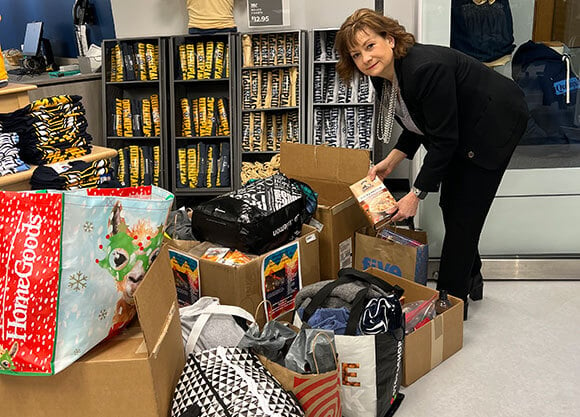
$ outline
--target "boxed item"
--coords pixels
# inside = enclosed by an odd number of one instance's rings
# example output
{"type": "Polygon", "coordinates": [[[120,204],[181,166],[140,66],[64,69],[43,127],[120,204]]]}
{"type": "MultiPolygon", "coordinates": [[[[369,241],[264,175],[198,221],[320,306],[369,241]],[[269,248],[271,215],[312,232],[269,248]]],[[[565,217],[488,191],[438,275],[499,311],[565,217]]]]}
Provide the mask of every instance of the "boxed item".
{"type": "MultiPolygon", "coordinates": [[[[449,298],[453,306],[404,338],[405,342],[403,361],[403,374],[402,385],[407,386],[413,383],[462,348],[463,342],[463,300],[449,295],[449,298]]],[[[429,299],[439,292],[430,288],[390,274],[375,268],[371,268],[366,271],[380,278],[393,285],[397,285],[404,289],[405,303],[429,299]]]]}
{"type": "Polygon", "coordinates": [[[377,235],[377,231],[371,227],[365,227],[358,230],[355,235],[354,267],[362,270],[373,267],[394,275],[408,279],[424,285],[427,283],[428,265],[429,256],[428,251],[427,232],[419,230],[411,230],[387,226],[377,235]]]}
{"type": "Polygon", "coordinates": [[[62,372],[52,376],[24,376],[0,375],[1,416],[44,417],[116,417],[120,416],[167,417],[169,412],[175,386],[183,369],[185,361],[177,301],[167,250],[164,246],[159,256],[150,268],[135,294],[135,300],[139,321],[116,336],[98,345],[62,372]]]}
{"type": "Polygon", "coordinates": [[[338,148],[322,145],[308,145],[292,143],[282,143],[280,154],[280,171],[289,177],[305,182],[318,193],[318,207],[313,220],[310,224],[316,227],[320,233],[320,266],[322,279],[336,279],[339,269],[352,266],[354,232],[367,224],[366,218],[358,206],[350,191],[349,186],[367,174],[370,166],[370,154],[368,150],[338,148]]]}
{"type": "Polygon", "coordinates": [[[392,215],[397,209],[397,204],[395,199],[377,175],[372,181],[367,177],[361,179],[350,186],[351,191],[365,215],[368,219],[371,225],[378,228],[387,223],[390,219],[392,215]]]}
{"type": "MultiPolygon", "coordinates": [[[[299,290],[298,285],[305,286],[320,281],[319,248],[318,233],[315,228],[303,224],[301,236],[287,244],[259,256],[254,256],[248,263],[233,265],[202,258],[208,249],[217,246],[210,242],[205,242],[193,248],[189,253],[199,259],[201,295],[218,297],[221,304],[238,306],[253,314],[264,297],[265,292],[272,305],[266,306],[272,317],[283,316],[294,308],[293,302],[295,293],[299,290]]],[[[259,313],[257,319],[264,320],[264,313],[259,313]]],[[[291,319],[289,314],[286,319],[291,319]]]]}

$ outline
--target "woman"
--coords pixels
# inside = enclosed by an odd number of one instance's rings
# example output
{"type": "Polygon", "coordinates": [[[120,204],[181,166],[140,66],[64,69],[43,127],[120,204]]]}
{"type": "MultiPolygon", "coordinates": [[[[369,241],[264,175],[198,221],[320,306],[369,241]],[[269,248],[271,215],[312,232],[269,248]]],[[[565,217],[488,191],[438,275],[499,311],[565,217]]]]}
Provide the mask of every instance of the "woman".
{"type": "Polygon", "coordinates": [[[490,69],[475,59],[449,48],[416,43],[413,36],[394,20],[369,9],[360,9],[346,19],[336,37],[336,47],[340,57],[336,70],[344,81],[350,81],[355,71],[370,76],[381,103],[377,110],[377,137],[389,142],[394,117],[404,129],[394,148],[382,161],[370,169],[368,176],[385,179],[405,157],[411,160],[422,143],[427,152],[420,170],[409,193],[398,201],[398,210],[392,221],[400,221],[415,215],[420,201],[430,192],[436,192],[441,184],[440,206],[443,214],[445,229],[437,287],[465,300],[464,318],[467,318],[467,295],[474,300],[483,298],[483,288],[478,242],[486,217],[510,158],[526,126],[528,116],[523,94],[514,82],[490,69]]]}

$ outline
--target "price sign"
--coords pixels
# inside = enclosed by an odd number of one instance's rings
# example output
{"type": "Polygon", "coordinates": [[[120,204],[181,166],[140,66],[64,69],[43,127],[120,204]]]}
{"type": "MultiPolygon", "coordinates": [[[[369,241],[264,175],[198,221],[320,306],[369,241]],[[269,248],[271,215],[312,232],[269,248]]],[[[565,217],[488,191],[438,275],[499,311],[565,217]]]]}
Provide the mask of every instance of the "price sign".
{"type": "Polygon", "coordinates": [[[284,26],[284,15],[283,0],[248,0],[248,11],[249,27],[276,26],[284,26]]]}

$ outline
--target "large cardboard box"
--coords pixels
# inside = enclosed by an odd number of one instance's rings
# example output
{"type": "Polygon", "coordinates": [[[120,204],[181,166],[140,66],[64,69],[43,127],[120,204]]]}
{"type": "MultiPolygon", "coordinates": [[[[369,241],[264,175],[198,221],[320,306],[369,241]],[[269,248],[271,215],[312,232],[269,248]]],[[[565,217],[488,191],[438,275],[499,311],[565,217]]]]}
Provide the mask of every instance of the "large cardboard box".
{"type": "Polygon", "coordinates": [[[184,352],[175,290],[167,250],[165,246],[135,293],[139,324],[131,326],[121,334],[97,346],[68,368],[53,376],[18,376],[0,375],[0,415],[4,417],[104,417],[134,416],[147,417],[168,417],[174,390],[185,363],[184,352]]]}
{"type": "MultiPolygon", "coordinates": [[[[449,295],[452,305],[450,309],[439,315],[422,327],[406,336],[403,360],[403,373],[402,386],[408,386],[414,382],[461,349],[463,345],[463,300],[449,295]]],[[[404,289],[405,303],[421,300],[426,300],[439,292],[430,288],[396,276],[375,268],[371,268],[366,271],[393,285],[397,285],[404,289]]]]}
{"type": "MultiPolygon", "coordinates": [[[[233,266],[200,258],[207,249],[207,245],[201,244],[188,252],[199,259],[201,295],[218,297],[221,304],[238,306],[255,315],[256,310],[263,298],[261,278],[262,261],[277,249],[255,257],[249,263],[233,266]]],[[[302,287],[320,281],[319,244],[318,231],[309,225],[303,225],[301,236],[290,243],[298,242],[299,248],[299,264],[302,280],[302,287]]],[[[260,313],[257,318],[259,322],[263,324],[264,314],[260,313]]],[[[290,320],[290,314],[283,319],[290,320]]]]}
{"type": "Polygon", "coordinates": [[[314,218],[318,223],[314,222],[320,233],[320,266],[322,279],[336,279],[338,270],[342,268],[352,266],[354,232],[368,223],[363,212],[352,195],[349,186],[367,175],[370,164],[370,152],[366,150],[360,150],[339,148],[322,145],[309,145],[290,143],[282,143],[280,153],[280,171],[289,177],[305,182],[318,193],[318,207],[314,218]]]}

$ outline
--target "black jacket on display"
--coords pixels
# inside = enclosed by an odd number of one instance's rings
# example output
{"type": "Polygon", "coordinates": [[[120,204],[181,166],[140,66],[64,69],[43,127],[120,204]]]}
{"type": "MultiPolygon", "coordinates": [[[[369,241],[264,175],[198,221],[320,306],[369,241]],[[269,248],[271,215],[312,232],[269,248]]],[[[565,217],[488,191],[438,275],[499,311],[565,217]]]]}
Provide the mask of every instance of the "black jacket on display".
{"type": "MultiPolygon", "coordinates": [[[[519,140],[528,120],[528,112],[522,91],[513,81],[487,67],[475,59],[450,48],[417,43],[409,49],[406,56],[395,60],[395,70],[402,98],[416,126],[425,135],[420,135],[407,130],[397,118],[404,130],[395,147],[412,159],[420,145],[424,145],[427,151],[422,167],[414,183],[418,189],[430,192],[438,191],[440,184],[451,161],[455,158],[466,159],[485,169],[495,170],[505,166],[519,140]]],[[[372,81],[380,98],[383,84],[383,78],[373,77],[372,81]]]]}

